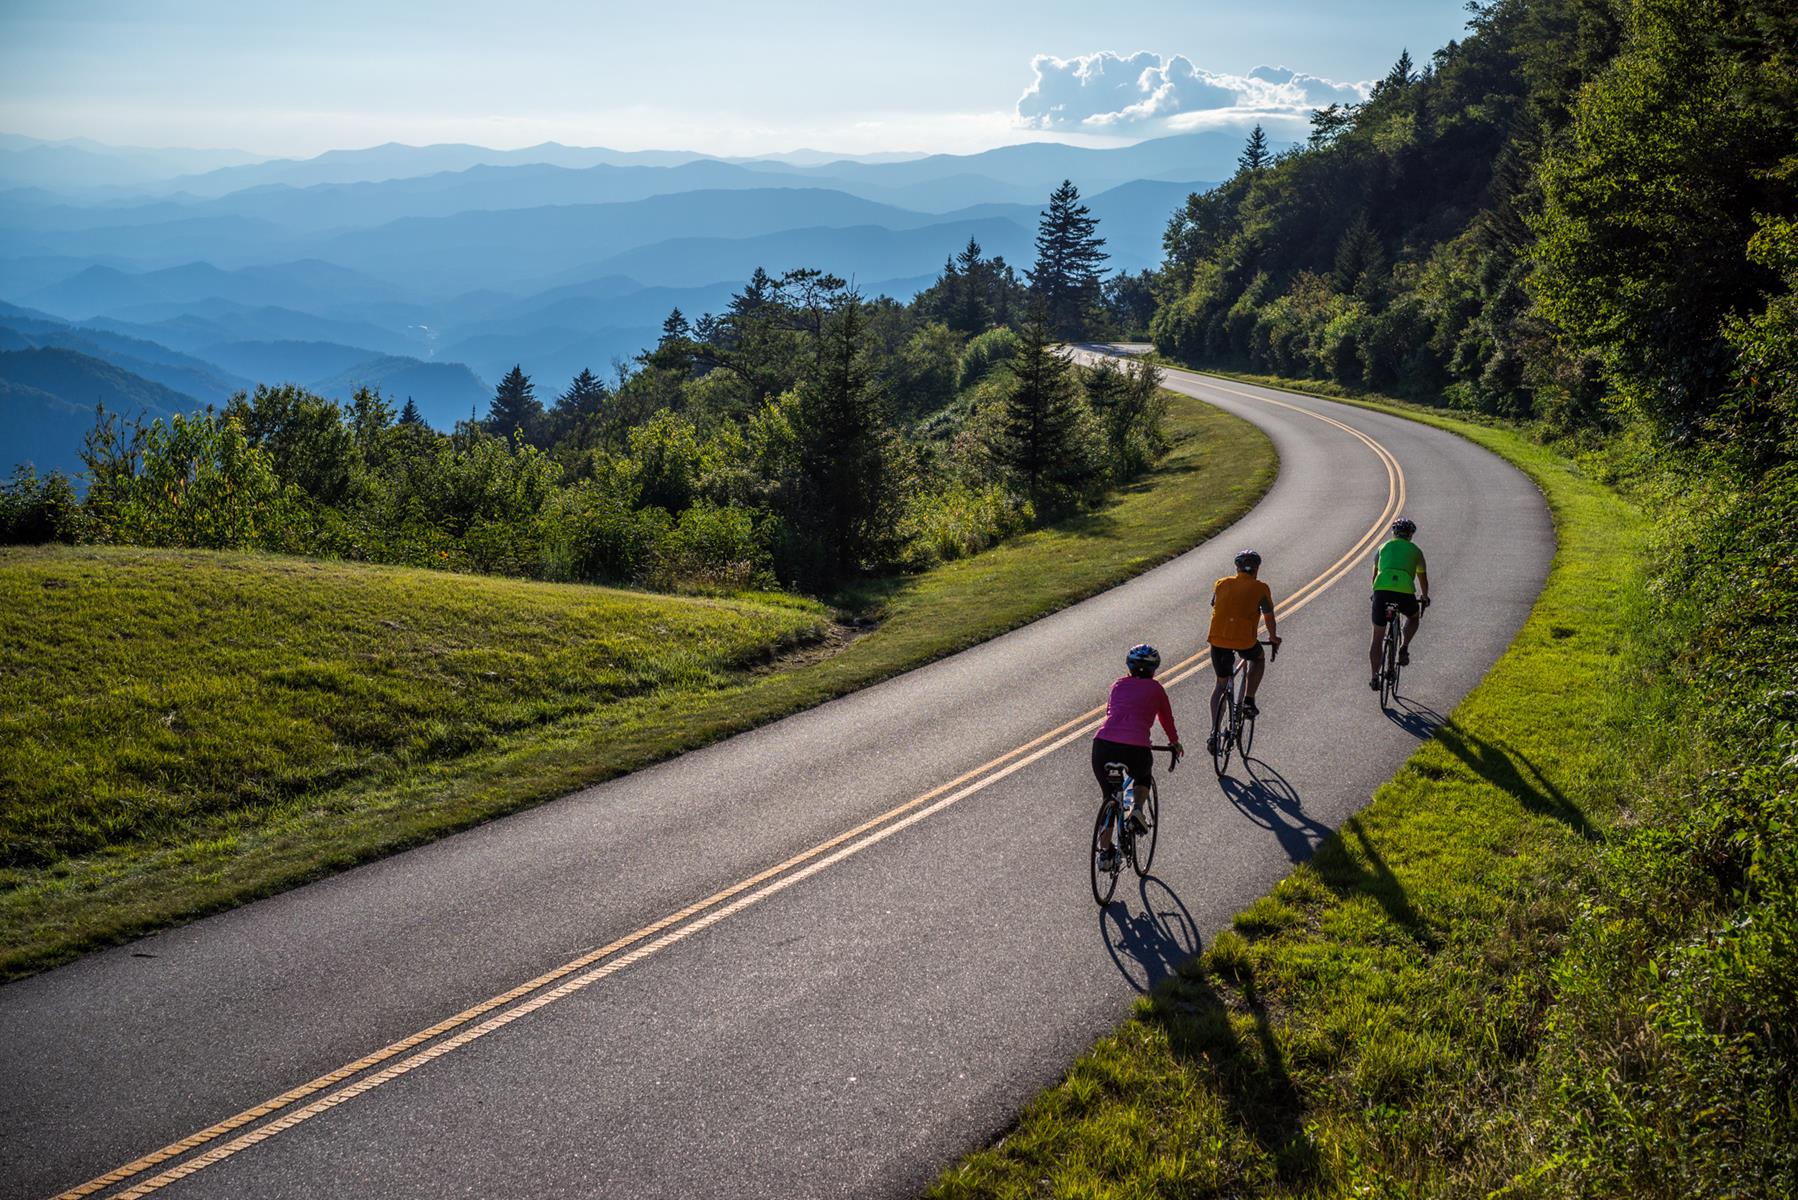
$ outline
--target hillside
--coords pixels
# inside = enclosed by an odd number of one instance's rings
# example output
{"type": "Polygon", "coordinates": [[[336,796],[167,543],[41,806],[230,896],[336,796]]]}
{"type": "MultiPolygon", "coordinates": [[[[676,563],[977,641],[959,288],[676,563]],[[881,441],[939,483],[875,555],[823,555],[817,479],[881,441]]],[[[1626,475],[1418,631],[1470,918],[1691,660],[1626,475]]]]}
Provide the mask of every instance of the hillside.
{"type": "Polygon", "coordinates": [[[0,352],[0,384],[6,385],[0,396],[0,444],[7,446],[7,470],[16,462],[32,462],[41,472],[56,469],[71,473],[80,468],[79,453],[84,435],[94,426],[96,405],[123,416],[165,417],[199,407],[194,398],[72,349],[35,348],[0,352]]]}

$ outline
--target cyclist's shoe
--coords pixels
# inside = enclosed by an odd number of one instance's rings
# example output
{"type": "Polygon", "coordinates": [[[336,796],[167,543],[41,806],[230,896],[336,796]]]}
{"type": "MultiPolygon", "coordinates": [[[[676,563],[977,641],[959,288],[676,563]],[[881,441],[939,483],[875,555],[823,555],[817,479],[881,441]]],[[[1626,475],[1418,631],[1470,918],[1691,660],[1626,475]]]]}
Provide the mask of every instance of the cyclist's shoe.
{"type": "Polygon", "coordinates": [[[1399,666],[1403,667],[1410,665],[1410,657],[1408,647],[1402,647],[1399,651],[1397,661],[1399,666]]]}
{"type": "Polygon", "coordinates": [[[1141,810],[1139,809],[1132,812],[1129,819],[1132,831],[1139,835],[1145,835],[1149,830],[1149,826],[1141,810]]]}
{"type": "Polygon", "coordinates": [[[1377,675],[1370,679],[1369,686],[1370,690],[1379,691],[1381,684],[1380,677],[1377,675]]]}
{"type": "Polygon", "coordinates": [[[1215,755],[1218,752],[1219,740],[1217,733],[1213,733],[1208,736],[1206,740],[1206,747],[1207,753],[1215,755]]]}
{"type": "Polygon", "coordinates": [[[1099,850],[1097,864],[1099,870],[1103,872],[1113,872],[1118,869],[1119,855],[1115,848],[1099,850]]]}
{"type": "Polygon", "coordinates": [[[1245,697],[1242,704],[1241,709],[1243,718],[1247,720],[1252,720],[1258,717],[1258,707],[1253,697],[1245,697]]]}

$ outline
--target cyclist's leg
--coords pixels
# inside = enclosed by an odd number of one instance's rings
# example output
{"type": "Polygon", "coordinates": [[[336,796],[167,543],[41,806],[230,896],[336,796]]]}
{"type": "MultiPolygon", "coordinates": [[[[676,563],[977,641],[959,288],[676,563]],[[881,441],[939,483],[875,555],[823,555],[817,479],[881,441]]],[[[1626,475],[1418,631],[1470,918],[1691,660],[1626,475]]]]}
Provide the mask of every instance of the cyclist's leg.
{"type": "Polygon", "coordinates": [[[1376,683],[1383,669],[1383,645],[1385,626],[1383,607],[1376,595],[1374,604],[1372,634],[1369,649],[1369,659],[1371,673],[1376,683]]]}
{"type": "Polygon", "coordinates": [[[1229,688],[1235,660],[1235,651],[1212,646],[1210,650],[1214,673],[1214,688],[1211,699],[1211,730],[1214,737],[1221,725],[1225,698],[1229,688]]]}
{"type": "MultiPolygon", "coordinates": [[[[1109,798],[1114,792],[1108,769],[1110,763],[1120,763],[1125,760],[1119,751],[1125,748],[1103,739],[1093,739],[1091,756],[1092,768],[1100,789],[1102,800],[1109,798]]],[[[1101,849],[1111,851],[1113,836],[1109,820],[1100,832],[1101,849]]]]}
{"type": "Polygon", "coordinates": [[[1243,653],[1249,664],[1245,695],[1249,698],[1254,697],[1266,669],[1266,657],[1261,646],[1257,645],[1243,653]]]}

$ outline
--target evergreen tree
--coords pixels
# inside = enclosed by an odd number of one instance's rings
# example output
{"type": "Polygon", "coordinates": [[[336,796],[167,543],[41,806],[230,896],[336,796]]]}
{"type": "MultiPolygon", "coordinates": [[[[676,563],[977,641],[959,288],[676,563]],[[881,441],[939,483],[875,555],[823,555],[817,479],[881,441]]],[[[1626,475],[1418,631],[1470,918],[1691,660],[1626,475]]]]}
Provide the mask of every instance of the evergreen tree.
{"type": "Polygon", "coordinates": [[[400,424],[415,427],[424,427],[426,423],[420,410],[412,398],[408,397],[398,418],[400,424]]]}
{"type": "Polygon", "coordinates": [[[659,344],[665,346],[672,342],[691,340],[692,332],[688,322],[678,305],[672,309],[668,317],[664,320],[659,344]]]}
{"type": "Polygon", "coordinates": [[[990,448],[994,458],[1019,488],[1044,514],[1066,506],[1087,490],[1095,474],[1088,413],[1076,385],[1071,364],[1052,346],[1050,333],[1039,309],[1022,327],[1020,348],[1011,363],[1012,383],[1003,403],[996,443],[990,448]]]}
{"type": "Polygon", "coordinates": [[[1252,175],[1262,170],[1270,164],[1272,156],[1268,148],[1268,141],[1263,127],[1258,123],[1253,129],[1238,160],[1238,171],[1252,175]]]}
{"type": "Polygon", "coordinates": [[[1375,299],[1386,272],[1386,256],[1380,240],[1368,221],[1366,213],[1362,211],[1351,223],[1339,243],[1331,279],[1333,289],[1340,293],[1359,296],[1364,299],[1375,299]]]}
{"type": "Polygon", "coordinates": [[[581,449],[592,441],[585,433],[600,415],[609,395],[606,385],[588,369],[584,368],[573,380],[567,390],[557,397],[548,417],[549,433],[547,439],[552,445],[574,434],[581,449]]]}
{"type": "Polygon", "coordinates": [[[1413,61],[1407,49],[1402,49],[1400,57],[1382,82],[1387,88],[1407,88],[1418,80],[1413,67],[1413,61]]]}
{"type": "Polygon", "coordinates": [[[988,265],[982,258],[982,250],[977,241],[971,236],[966,246],[956,257],[953,267],[960,280],[959,295],[955,296],[949,311],[946,323],[953,330],[972,336],[984,331],[991,321],[991,312],[987,294],[990,286],[987,279],[988,265]]]}
{"type": "Polygon", "coordinates": [[[823,324],[815,377],[800,383],[795,423],[799,439],[798,464],[799,482],[789,520],[810,538],[817,552],[808,583],[825,588],[851,575],[868,562],[879,560],[893,539],[901,501],[894,436],[886,414],[886,398],[874,382],[866,348],[867,317],[860,298],[850,292],[840,297],[823,324]]]}
{"type": "Polygon", "coordinates": [[[1080,201],[1077,188],[1066,179],[1052,194],[1048,208],[1042,213],[1036,240],[1037,262],[1028,274],[1034,296],[1050,336],[1064,340],[1077,339],[1085,335],[1089,313],[1100,301],[1100,267],[1108,256],[1103,252],[1104,240],[1096,235],[1097,221],[1080,201]]]}
{"type": "Polygon", "coordinates": [[[541,402],[535,399],[533,383],[521,370],[521,365],[516,364],[498,386],[487,417],[483,425],[487,431],[508,440],[521,431],[528,442],[538,436],[545,413],[541,402]]]}

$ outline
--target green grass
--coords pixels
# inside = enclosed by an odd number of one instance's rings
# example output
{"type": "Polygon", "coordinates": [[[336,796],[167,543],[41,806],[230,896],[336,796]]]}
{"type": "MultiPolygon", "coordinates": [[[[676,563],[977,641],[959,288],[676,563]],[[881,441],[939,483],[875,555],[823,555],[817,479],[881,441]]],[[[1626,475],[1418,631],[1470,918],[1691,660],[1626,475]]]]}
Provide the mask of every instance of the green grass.
{"type": "Polygon", "coordinates": [[[1512,646],[1442,727],[1342,830],[1139,1006],[1131,1018],[1078,1061],[1061,1084],[1032,1101],[1008,1136],[943,1173],[932,1197],[1384,1196],[1527,1196],[1552,1192],[1533,1047],[1551,1021],[1557,958],[1602,867],[1603,837],[1626,812],[1628,786],[1669,747],[1654,744],[1661,693],[1647,684],[1643,644],[1648,521],[1636,508],[1553,453],[1506,429],[1473,425],[1404,406],[1404,413],[1459,432],[1513,460],[1544,487],[1560,542],[1544,591],[1512,646]]]}
{"type": "Polygon", "coordinates": [[[816,637],[828,614],[819,605],[767,596],[721,601],[270,557],[91,548],[0,551],[0,897],[0,976],[19,976],[92,948],[245,901],[563,794],[858,688],[976,643],[1110,586],[1195,545],[1254,505],[1276,474],[1272,444],[1250,425],[1193,399],[1171,397],[1172,449],[1156,469],[1099,510],[1015,539],[980,555],[863,589],[851,602],[880,622],[875,631],[810,664],[758,670],[772,652],[816,637]]]}

